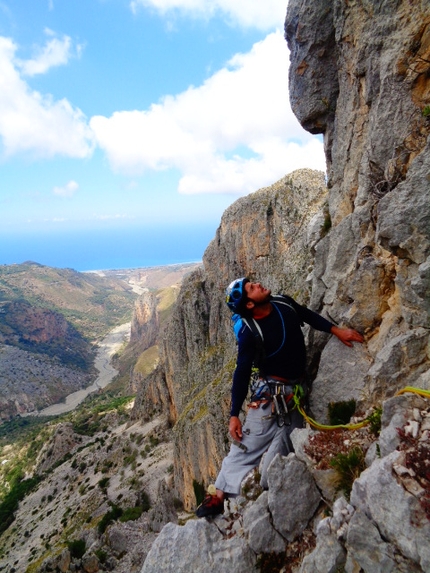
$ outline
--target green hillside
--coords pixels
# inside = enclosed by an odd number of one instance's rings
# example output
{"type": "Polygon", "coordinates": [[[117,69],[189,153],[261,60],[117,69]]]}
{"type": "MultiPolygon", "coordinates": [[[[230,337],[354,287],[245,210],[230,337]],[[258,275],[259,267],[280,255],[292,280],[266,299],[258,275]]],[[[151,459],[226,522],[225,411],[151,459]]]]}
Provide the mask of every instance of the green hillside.
{"type": "Polygon", "coordinates": [[[111,276],[100,276],[94,273],[81,273],[71,269],[60,269],[43,266],[33,262],[27,262],[22,264],[0,266],[0,325],[5,323],[6,307],[9,303],[18,301],[27,303],[34,307],[46,309],[60,313],[88,342],[100,339],[115,326],[130,319],[134,300],[137,296],[125,281],[111,276]]]}

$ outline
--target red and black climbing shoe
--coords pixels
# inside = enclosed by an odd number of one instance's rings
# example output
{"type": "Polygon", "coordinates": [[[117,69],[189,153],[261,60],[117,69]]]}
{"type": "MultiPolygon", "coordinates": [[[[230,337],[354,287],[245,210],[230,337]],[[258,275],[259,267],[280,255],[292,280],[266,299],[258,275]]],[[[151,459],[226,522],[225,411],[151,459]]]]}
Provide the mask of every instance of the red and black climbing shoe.
{"type": "Polygon", "coordinates": [[[223,513],[224,509],[224,501],[217,496],[215,488],[210,486],[207,494],[203,501],[197,509],[195,513],[198,518],[202,517],[215,516],[223,513]],[[215,493],[213,492],[215,489],[215,493]]]}

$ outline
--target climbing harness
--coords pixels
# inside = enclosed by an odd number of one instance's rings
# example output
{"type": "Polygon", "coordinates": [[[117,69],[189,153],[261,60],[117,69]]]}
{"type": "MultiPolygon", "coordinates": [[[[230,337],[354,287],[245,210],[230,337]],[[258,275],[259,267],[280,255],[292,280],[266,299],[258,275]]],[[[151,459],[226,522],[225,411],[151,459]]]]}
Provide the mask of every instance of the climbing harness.
{"type": "Polygon", "coordinates": [[[296,383],[286,383],[269,377],[264,379],[260,378],[251,389],[252,394],[251,401],[248,405],[248,408],[267,408],[271,403],[271,413],[261,418],[264,419],[269,419],[276,417],[277,424],[279,427],[291,425],[291,411],[297,407],[294,401],[294,395],[300,396],[299,400],[302,401],[305,395],[303,387],[296,383]]]}

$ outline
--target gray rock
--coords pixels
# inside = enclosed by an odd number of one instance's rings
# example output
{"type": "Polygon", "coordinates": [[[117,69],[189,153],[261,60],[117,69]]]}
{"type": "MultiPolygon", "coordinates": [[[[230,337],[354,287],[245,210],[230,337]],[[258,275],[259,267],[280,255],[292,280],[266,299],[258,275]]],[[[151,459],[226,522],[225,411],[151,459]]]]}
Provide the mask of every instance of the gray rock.
{"type": "Polygon", "coordinates": [[[285,551],[285,540],[273,527],[270,513],[268,507],[268,492],[264,491],[260,496],[252,505],[245,510],[243,517],[243,527],[245,532],[248,536],[248,543],[252,550],[257,554],[265,552],[278,553],[285,551]]]}
{"type": "Polygon", "coordinates": [[[380,456],[384,457],[395,451],[398,447],[400,443],[400,438],[398,433],[398,429],[403,427],[408,419],[413,408],[426,409],[428,403],[422,398],[413,394],[403,394],[384,401],[383,405],[381,421],[381,432],[379,438],[380,456]]]}
{"type": "Polygon", "coordinates": [[[321,500],[320,493],[311,474],[304,463],[299,461],[293,453],[286,457],[277,455],[269,466],[268,473],[269,492],[268,501],[275,529],[288,541],[292,541],[301,534],[313,516],[321,500]]]}
{"type": "Polygon", "coordinates": [[[295,429],[290,436],[294,449],[295,454],[299,460],[306,464],[314,479],[317,487],[321,493],[322,498],[327,501],[333,501],[337,493],[336,486],[336,471],[332,469],[322,470],[315,469],[314,464],[305,451],[305,447],[308,441],[309,437],[315,433],[314,431],[308,428],[303,429],[295,429]]]}
{"type": "Polygon", "coordinates": [[[352,348],[348,348],[333,336],[329,341],[323,352],[321,359],[321,365],[312,387],[311,400],[311,408],[317,422],[328,423],[328,404],[332,402],[345,401],[353,399],[357,401],[361,400],[370,361],[366,348],[362,345],[356,343],[352,348]]]}
{"type": "Polygon", "coordinates": [[[312,467],[312,462],[308,455],[307,455],[305,451],[305,447],[308,442],[310,436],[316,433],[308,428],[297,428],[291,433],[290,437],[294,450],[294,452],[298,460],[306,463],[308,467],[312,467]]]}
{"type": "Polygon", "coordinates": [[[346,573],[354,573],[360,569],[374,573],[390,573],[395,570],[396,566],[394,545],[384,542],[377,528],[362,512],[355,512],[349,524],[346,548],[347,546],[348,555],[345,569],[346,573]]]}
{"type": "Polygon", "coordinates": [[[219,573],[250,573],[256,570],[256,557],[246,544],[243,538],[236,536],[229,539],[223,537],[215,525],[203,519],[186,522],[185,527],[167,523],[152,546],[142,568],[141,573],[198,573],[205,573],[212,571],[219,573]]]}
{"type": "Polygon", "coordinates": [[[397,186],[395,193],[389,193],[381,199],[378,209],[378,215],[377,238],[388,248],[396,253],[401,253],[401,257],[406,257],[415,263],[420,264],[425,262],[430,253],[429,235],[430,223],[430,184],[422,185],[428,176],[428,157],[430,153],[430,141],[422,155],[418,157],[409,171],[406,179],[397,186]]]}
{"type": "Polygon", "coordinates": [[[430,547],[428,541],[430,537],[430,523],[416,498],[404,489],[396,479],[392,471],[393,465],[401,456],[400,452],[395,451],[380,460],[376,460],[354,483],[351,495],[351,504],[376,525],[382,538],[394,546],[407,558],[420,565],[423,571],[430,571],[430,547]]]}
{"type": "Polygon", "coordinates": [[[428,366],[423,360],[423,353],[427,347],[429,338],[428,331],[423,328],[418,328],[399,335],[392,338],[378,353],[375,358],[375,362],[368,372],[369,379],[373,380],[373,384],[378,386],[379,392],[383,391],[388,394],[401,389],[409,385],[414,385],[417,378],[422,372],[428,370],[428,366]]]}
{"type": "Polygon", "coordinates": [[[300,568],[299,573],[336,573],[342,570],[343,565],[345,564],[346,552],[344,548],[335,535],[330,534],[318,536],[316,548],[310,554],[304,557],[300,568]]]}

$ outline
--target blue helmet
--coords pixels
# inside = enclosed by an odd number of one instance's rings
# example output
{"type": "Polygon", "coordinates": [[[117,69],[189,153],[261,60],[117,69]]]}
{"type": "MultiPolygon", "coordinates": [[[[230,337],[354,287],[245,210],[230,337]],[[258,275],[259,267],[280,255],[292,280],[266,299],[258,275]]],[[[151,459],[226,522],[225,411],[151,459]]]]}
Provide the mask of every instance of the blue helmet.
{"type": "Polygon", "coordinates": [[[241,277],[232,281],[226,290],[226,302],[231,311],[235,313],[239,313],[245,299],[245,292],[244,287],[247,282],[249,282],[249,279],[245,277],[241,277]]]}

